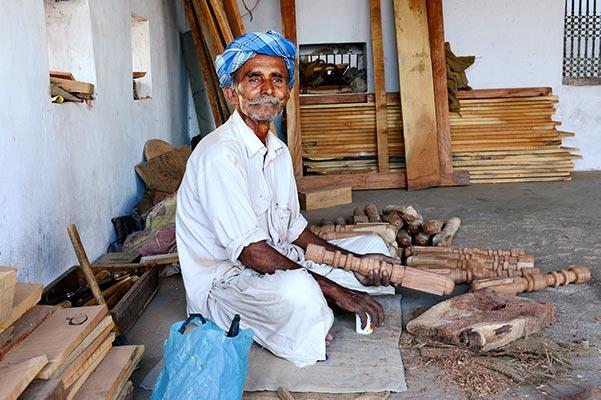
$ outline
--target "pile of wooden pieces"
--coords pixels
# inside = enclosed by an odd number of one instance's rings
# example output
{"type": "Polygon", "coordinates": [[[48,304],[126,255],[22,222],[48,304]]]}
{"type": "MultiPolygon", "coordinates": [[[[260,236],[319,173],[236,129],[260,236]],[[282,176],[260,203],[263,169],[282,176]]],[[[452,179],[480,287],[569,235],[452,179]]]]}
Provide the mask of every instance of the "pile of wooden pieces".
{"type": "Polygon", "coordinates": [[[0,266],[0,278],[3,299],[12,293],[11,301],[3,304],[3,315],[6,304],[12,303],[8,317],[0,321],[0,373],[2,380],[0,395],[1,399],[101,399],[121,399],[132,398],[133,386],[128,379],[143,355],[144,346],[112,346],[115,336],[115,325],[105,305],[64,309],[56,306],[36,305],[42,294],[42,284],[14,283],[17,270],[0,266]]]}
{"type": "Polygon", "coordinates": [[[93,98],[95,88],[92,83],[85,82],[76,80],[74,76],[70,72],[54,71],[49,72],[50,77],[51,95],[54,103],[73,102],[82,102],[86,100],[92,100],[93,98]]]}
{"type": "MultiPolygon", "coordinates": [[[[575,134],[556,130],[559,122],[552,120],[558,97],[551,94],[551,88],[525,88],[521,89],[494,89],[458,91],[462,112],[450,114],[451,143],[454,169],[469,171],[471,183],[486,183],[570,180],[574,165],[572,161],[580,156],[571,153],[577,149],[562,147],[562,139],[575,134]]],[[[303,165],[307,174],[331,174],[373,172],[377,170],[376,113],[375,102],[372,95],[342,95],[332,104],[332,96],[315,96],[311,98],[302,98],[301,113],[303,165]]],[[[398,94],[387,94],[387,121],[390,170],[405,172],[405,152],[401,109],[398,94]]]]}
{"type": "Polygon", "coordinates": [[[356,207],[353,211],[353,215],[348,218],[338,217],[333,221],[326,218],[322,219],[321,225],[314,225],[310,227],[311,231],[324,239],[329,240],[372,234],[379,235],[386,242],[392,257],[400,257],[403,253],[399,250],[415,244],[422,246],[450,246],[461,224],[461,219],[454,217],[445,222],[443,218],[424,219],[422,215],[411,205],[407,206],[389,205],[383,208],[381,216],[375,204],[371,203],[364,206],[356,207]]]}
{"type": "Polygon", "coordinates": [[[237,1],[233,0],[216,1],[212,0],[185,0],[184,5],[186,14],[190,27],[195,47],[196,53],[204,79],[215,124],[219,126],[228,119],[231,112],[230,106],[227,102],[219,85],[219,81],[214,66],[214,61],[217,55],[223,53],[225,47],[235,38],[245,33],[237,1]]]}

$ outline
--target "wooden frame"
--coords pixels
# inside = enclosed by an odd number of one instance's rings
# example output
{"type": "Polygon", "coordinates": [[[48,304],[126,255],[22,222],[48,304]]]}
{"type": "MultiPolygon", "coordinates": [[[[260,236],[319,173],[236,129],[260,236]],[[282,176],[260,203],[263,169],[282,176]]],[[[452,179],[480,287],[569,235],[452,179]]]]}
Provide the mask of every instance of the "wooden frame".
{"type": "MultiPolygon", "coordinates": [[[[287,117],[286,121],[288,144],[292,157],[294,170],[298,187],[305,190],[334,185],[350,185],[357,190],[401,188],[415,189],[432,186],[469,185],[469,173],[462,171],[453,171],[448,108],[447,100],[446,67],[444,48],[444,30],[442,16],[442,0],[423,0],[427,5],[428,17],[429,45],[432,50],[433,91],[436,114],[436,137],[427,150],[437,155],[436,164],[436,173],[426,181],[408,180],[405,172],[390,172],[389,163],[388,136],[386,118],[387,113],[383,56],[381,16],[380,0],[370,0],[370,17],[374,78],[374,94],[356,94],[313,96],[301,99],[298,87],[298,77],[287,108],[287,117]],[[376,133],[378,172],[303,176],[302,135],[300,123],[300,105],[309,102],[316,104],[334,104],[352,102],[365,102],[373,98],[376,109],[376,133]]],[[[282,23],[284,36],[296,42],[296,29],[295,0],[280,0],[282,23]]]]}

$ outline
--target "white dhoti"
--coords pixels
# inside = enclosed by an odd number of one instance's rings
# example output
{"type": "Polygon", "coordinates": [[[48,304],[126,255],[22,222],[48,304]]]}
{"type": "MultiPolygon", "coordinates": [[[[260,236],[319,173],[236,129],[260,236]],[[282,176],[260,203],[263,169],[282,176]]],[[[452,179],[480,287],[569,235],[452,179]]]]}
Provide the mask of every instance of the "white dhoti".
{"type": "MultiPolygon", "coordinates": [[[[255,341],[276,355],[286,359],[300,367],[306,366],[325,359],[325,338],[333,323],[333,315],[316,281],[303,269],[278,271],[273,274],[260,274],[250,268],[234,267],[221,277],[215,280],[209,292],[208,303],[209,317],[223,329],[227,329],[235,313],[241,314],[241,326],[253,328],[255,341]]],[[[299,263],[311,271],[322,275],[344,287],[373,294],[394,294],[394,287],[368,287],[361,284],[352,272],[306,261],[301,255],[299,263]]],[[[331,241],[336,245],[359,254],[378,253],[389,255],[388,248],[379,236],[361,236],[331,241]]]]}

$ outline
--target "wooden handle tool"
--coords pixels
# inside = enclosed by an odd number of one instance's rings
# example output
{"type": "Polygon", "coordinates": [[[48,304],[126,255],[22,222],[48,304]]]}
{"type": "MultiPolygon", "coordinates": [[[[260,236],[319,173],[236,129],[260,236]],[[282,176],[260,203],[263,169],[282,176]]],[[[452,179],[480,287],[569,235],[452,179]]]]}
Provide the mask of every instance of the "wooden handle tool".
{"type": "Polygon", "coordinates": [[[71,241],[82,271],[89,287],[98,305],[104,305],[105,301],[92,270],[87,256],[79,235],[77,228],[74,224],[70,224],[67,229],[71,241]]]}

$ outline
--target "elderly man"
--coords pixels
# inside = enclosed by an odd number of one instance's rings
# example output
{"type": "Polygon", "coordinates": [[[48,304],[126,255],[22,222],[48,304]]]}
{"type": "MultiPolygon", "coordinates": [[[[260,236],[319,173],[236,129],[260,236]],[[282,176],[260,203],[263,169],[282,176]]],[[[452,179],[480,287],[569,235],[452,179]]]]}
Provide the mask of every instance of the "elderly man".
{"type": "Polygon", "coordinates": [[[200,142],[189,159],[185,176],[178,191],[176,225],[178,250],[187,298],[188,312],[208,315],[221,328],[226,329],[236,312],[241,315],[241,326],[252,328],[257,342],[274,353],[302,367],[325,359],[326,339],[333,322],[333,315],[327,301],[346,311],[358,313],[364,326],[368,314],[376,326],[384,321],[383,308],[368,294],[394,293],[394,289],[388,286],[388,276],[376,270],[370,271],[369,276],[356,276],[352,273],[325,265],[318,265],[304,259],[304,250],[310,242],[347,253],[384,259],[387,249],[383,241],[376,237],[362,237],[326,242],[307,230],[307,222],[300,213],[290,154],[284,143],[270,131],[270,123],[282,112],[294,82],[295,45],[273,30],[265,33],[250,33],[234,40],[216,60],[217,72],[226,97],[236,110],[229,119],[200,142]]]}

